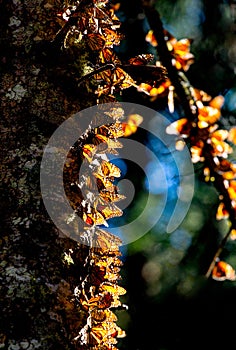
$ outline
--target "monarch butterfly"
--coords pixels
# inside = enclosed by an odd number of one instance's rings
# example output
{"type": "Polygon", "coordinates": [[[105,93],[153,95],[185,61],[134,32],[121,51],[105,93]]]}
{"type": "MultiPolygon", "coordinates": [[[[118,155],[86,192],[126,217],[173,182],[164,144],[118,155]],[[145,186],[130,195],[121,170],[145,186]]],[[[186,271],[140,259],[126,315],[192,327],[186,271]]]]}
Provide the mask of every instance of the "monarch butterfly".
{"type": "Polygon", "coordinates": [[[101,256],[96,254],[92,254],[94,262],[94,265],[98,266],[102,266],[106,267],[106,271],[109,272],[111,272],[117,274],[120,272],[120,266],[124,265],[123,264],[122,261],[117,257],[123,254],[120,253],[117,245],[112,247],[115,250],[117,250],[117,254],[113,256],[114,255],[109,256],[104,254],[101,256]]]}
{"type": "Polygon", "coordinates": [[[95,196],[97,192],[98,190],[99,192],[105,188],[106,185],[109,190],[115,191],[116,190],[112,187],[115,186],[108,180],[104,179],[104,181],[102,181],[102,179],[92,176],[89,175],[91,174],[84,174],[86,175],[81,175],[79,183],[78,181],[76,181],[77,187],[82,188],[83,188],[84,192],[83,191],[84,195],[86,191],[94,192],[95,190],[95,196]]]}
{"type": "Polygon", "coordinates": [[[123,146],[121,142],[105,137],[101,135],[96,135],[96,136],[93,141],[97,140],[97,153],[106,153],[104,152],[111,153],[117,155],[118,155],[118,152],[115,150],[118,148],[122,148],[123,146]]]}
{"type": "MultiPolygon", "coordinates": [[[[111,15],[111,12],[103,10],[102,9],[108,1],[107,0],[105,1],[96,1],[97,3],[98,4],[94,3],[94,7],[91,10],[91,16],[95,17],[96,19],[100,19],[101,25],[103,21],[107,26],[107,24],[112,25],[113,23],[113,19],[111,15]]],[[[116,18],[113,18],[118,20],[117,16],[116,18]]],[[[119,24],[120,26],[120,21],[119,24]]]]}
{"type": "Polygon", "coordinates": [[[60,16],[66,21],[68,21],[71,17],[71,16],[75,15],[77,10],[77,6],[69,6],[69,7],[65,9],[65,10],[62,14],[58,14],[58,16],[60,16]]]}
{"type": "Polygon", "coordinates": [[[132,77],[123,69],[119,67],[116,68],[116,69],[112,71],[111,78],[113,85],[119,85],[120,88],[123,89],[129,88],[131,86],[136,86],[136,84],[132,77]]]}
{"type": "MultiPolygon", "coordinates": [[[[94,74],[94,78],[97,80],[102,81],[106,81],[104,82],[110,83],[111,77],[111,67],[107,67],[109,68],[103,70],[100,72],[94,74]]],[[[99,92],[99,94],[104,93],[110,93],[112,89],[112,85],[106,84],[103,88],[102,90],[100,87],[99,92]]],[[[114,68],[113,66],[112,68],[114,68]]]]}
{"type": "Polygon", "coordinates": [[[105,282],[101,284],[99,288],[101,290],[99,291],[104,291],[108,292],[112,295],[117,296],[126,294],[126,289],[116,284],[111,283],[107,282],[105,282]]]}
{"type": "Polygon", "coordinates": [[[111,322],[116,322],[117,320],[117,316],[110,310],[109,309],[105,310],[94,309],[91,313],[91,318],[92,316],[93,321],[98,322],[104,322],[102,321],[111,322]]]}
{"type": "Polygon", "coordinates": [[[223,261],[217,261],[215,265],[212,272],[212,278],[218,281],[223,281],[227,279],[230,280],[236,280],[236,276],[235,271],[232,267],[232,266],[227,263],[223,261]]]}
{"type": "Polygon", "coordinates": [[[106,136],[99,134],[95,134],[93,138],[92,139],[93,144],[95,145],[99,145],[101,143],[106,143],[109,149],[110,148],[121,148],[123,147],[121,143],[115,140],[113,140],[106,136]]]}
{"type": "Polygon", "coordinates": [[[120,238],[106,231],[99,228],[95,231],[93,239],[93,245],[95,252],[99,254],[100,255],[108,255],[112,254],[112,251],[118,251],[118,247],[122,244],[122,242],[120,238]]]}
{"type": "Polygon", "coordinates": [[[150,43],[153,47],[157,47],[158,44],[153,32],[153,30],[149,30],[147,34],[146,35],[145,40],[150,43]]]}
{"type": "Polygon", "coordinates": [[[109,206],[99,205],[97,207],[98,211],[102,214],[105,219],[108,219],[116,217],[122,216],[123,212],[123,211],[113,204],[109,206]]]}
{"type": "Polygon", "coordinates": [[[130,114],[126,123],[124,122],[122,123],[122,127],[124,134],[125,137],[129,136],[137,131],[138,127],[142,122],[143,121],[143,117],[137,114],[130,114]]]}
{"type": "Polygon", "coordinates": [[[134,57],[129,59],[128,62],[129,64],[136,65],[145,65],[152,61],[154,59],[154,55],[152,54],[142,54],[138,55],[134,57]]]}
{"type": "Polygon", "coordinates": [[[96,182],[98,191],[101,192],[102,190],[106,190],[111,192],[115,192],[115,194],[117,190],[117,186],[114,185],[110,180],[103,177],[98,174],[94,174],[96,178],[96,182]]]}
{"type": "Polygon", "coordinates": [[[170,124],[166,129],[167,134],[174,135],[180,135],[180,133],[182,137],[187,137],[189,134],[191,130],[191,125],[188,119],[186,118],[182,118],[170,124]]]}
{"type": "MultiPolygon", "coordinates": [[[[118,274],[120,270],[120,268],[116,266],[113,266],[114,258],[115,257],[109,257],[105,258],[104,256],[102,257],[98,257],[95,255],[93,255],[94,265],[100,267],[105,267],[107,272],[112,272],[116,274],[118,274]]],[[[120,255],[119,253],[118,255],[120,255]]]]}
{"type": "Polygon", "coordinates": [[[87,159],[89,162],[90,163],[92,162],[93,158],[94,154],[95,156],[96,149],[95,145],[91,144],[85,144],[82,148],[82,157],[87,159]]]}
{"type": "Polygon", "coordinates": [[[94,131],[95,134],[99,134],[104,136],[106,137],[110,137],[111,135],[110,126],[108,125],[101,125],[103,126],[96,127],[94,131]]]}
{"type": "Polygon", "coordinates": [[[228,131],[226,130],[217,130],[210,134],[210,141],[213,148],[212,153],[213,154],[219,156],[224,156],[233,152],[233,150],[231,146],[226,142],[223,140],[226,140],[228,136],[228,131]]]}
{"type": "Polygon", "coordinates": [[[115,283],[116,281],[121,279],[121,275],[120,274],[107,271],[104,277],[104,279],[110,281],[110,282],[114,282],[115,283]]]}
{"type": "Polygon", "coordinates": [[[219,165],[218,166],[218,171],[221,172],[226,172],[231,170],[235,170],[236,172],[236,164],[232,163],[228,160],[226,159],[222,159],[219,165]]]}
{"type": "MultiPolygon", "coordinates": [[[[177,39],[173,37],[174,38],[169,39],[168,42],[168,43],[170,47],[170,52],[173,48],[175,55],[179,56],[183,58],[189,53],[190,45],[192,44],[193,40],[193,39],[186,38],[180,39],[178,42],[177,39]]],[[[193,56],[191,53],[191,57],[193,56]]]]}
{"type": "Polygon", "coordinates": [[[199,104],[197,105],[201,107],[198,108],[198,118],[199,122],[198,123],[198,127],[202,129],[203,128],[208,127],[208,126],[213,124],[218,121],[221,116],[221,114],[220,109],[209,106],[200,106],[199,104]]]}
{"type": "Polygon", "coordinates": [[[83,219],[85,223],[92,226],[95,225],[101,225],[108,226],[108,224],[105,219],[105,216],[101,213],[95,210],[94,211],[90,213],[86,212],[83,212],[83,219]]]}
{"type": "Polygon", "coordinates": [[[195,100],[201,101],[204,102],[208,102],[213,98],[205,92],[205,91],[194,88],[191,88],[192,94],[195,100]]]}
{"type": "Polygon", "coordinates": [[[112,47],[114,45],[119,45],[120,41],[123,37],[123,35],[118,33],[111,29],[107,28],[103,28],[102,31],[103,37],[104,35],[105,45],[107,47],[112,47]]]}
{"type": "MultiPolygon", "coordinates": [[[[107,264],[108,265],[113,267],[111,268],[118,267],[119,267],[123,265],[123,262],[118,258],[116,257],[118,256],[114,256],[104,257],[104,256],[100,259],[105,259],[107,264]]],[[[118,255],[122,255],[121,252],[120,254],[116,254],[118,255]]]]}
{"type": "Polygon", "coordinates": [[[232,127],[229,131],[228,137],[228,141],[231,142],[236,145],[236,127],[232,127]]]}
{"type": "Polygon", "coordinates": [[[122,124],[117,122],[117,123],[112,124],[108,125],[103,125],[99,127],[95,128],[95,134],[99,134],[108,137],[116,138],[124,136],[123,135],[122,124]]]}
{"type": "Polygon", "coordinates": [[[114,120],[116,120],[116,123],[110,125],[111,127],[116,126],[118,125],[119,127],[119,123],[117,123],[119,120],[124,118],[124,111],[122,107],[113,107],[107,112],[108,111],[104,111],[104,114],[108,115],[110,117],[114,120]]]}
{"type": "Polygon", "coordinates": [[[96,51],[101,50],[105,45],[105,40],[102,36],[101,34],[97,33],[93,33],[85,35],[85,40],[91,50],[96,51]]]}
{"type": "Polygon", "coordinates": [[[116,327],[112,325],[114,324],[112,322],[108,325],[110,326],[105,327],[105,322],[103,322],[92,327],[89,332],[89,339],[88,344],[91,346],[99,345],[99,347],[103,345],[101,344],[104,343],[108,342],[108,338],[109,338],[109,344],[114,341],[108,337],[114,336],[113,335],[113,334],[116,335],[116,327]]]}
{"type": "Polygon", "coordinates": [[[113,299],[112,295],[108,292],[99,293],[99,295],[97,295],[88,299],[83,289],[80,299],[80,303],[82,306],[86,311],[89,309],[93,310],[94,309],[107,309],[112,306],[113,299]]]}
{"type": "Polygon", "coordinates": [[[225,204],[222,202],[221,202],[218,207],[216,215],[216,218],[217,220],[226,219],[229,217],[229,214],[225,207],[225,204]]]}
{"type": "Polygon", "coordinates": [[[232,229],[230,233],[230,236],[231,240],[235,240],[236,238],[236,229],[232,229]]]}
{"type": "Polygon", "coordinates": [[[114,164],[108,161],[102,161],[102,162],[98,170],[98,174],[99,173],[106,177],[120,177],[121,175],[121,170],[114,164]]]}
{"type": "Polygon", "coordinates": [[[218,167],[218,172],[222,175],[224,179],[229,180],[235,179],[236,177],[236,164],[232,163],[229,161],[225,159],[221,159],[221,161],[218,167]]]}
{"type": "Polygon", "coordinates": [[[103,189],[103,190],[100,191],[100,195],[103,200],[107,202],[117,202],[126,198],[126,196],[120,194],[115,192],[111,192],[103,189]]]}
{"type": "Polygon", "coordinates": [[[104,48],[100,51],[99,56],[100,63],[111,63],[111,62],[115,64],[121,64],[121,62],[117,55],[116,55],[114,51],[113,51],[109,48],[104,48]]]}
{"type": "Polygon", "coordinates": [[[108,85],[109,89],[107,91],[108,93],[114,90],[114,86],[118,84],[121,89],[129,88],[131,86],[136,86],[135,82],[130,75],[126,72],[122,68],[115,65],[113,69],[109,68],[99,73],[94,75],[96,80],[97,79],[101,79],[108,83],[108,85]]]}
{"type": "Polygon", "coordinates": [[[120,7],[121,4],[118,2],[114,2],[116,3],[111,3],[110,6],[114,11],[118,11],[120,7]]]}
{"type": "Polygon", "coordinates": [[[91,285],[98,286],[103,282],[105,281],[106,269],[106,267],[105,266],[101,266],[95,265],[93,264],[90,268],[90,274],[89,272],[88,280],[91,285]]]}
{"type": "MultiPolygon", "coordinates": [[[[201,140],[200,140],[194,145],[190,147],[192,161],[193,163],[197,163],[197,162],[205,160],[204,159],[203,154],[204,142],[201,140]]],[[[209,179],[209,173],[208,175],[205,167],[204,175],[206,176],[205,180],[209,179]]]]}
{"type": "Polygon", "coordinates": [[[230,182],[229,180],[229,185],[228,190],[227,188],[230,198],[230,199],[235,201],[236,199],[236,180],[231,180],[230,182]]]}

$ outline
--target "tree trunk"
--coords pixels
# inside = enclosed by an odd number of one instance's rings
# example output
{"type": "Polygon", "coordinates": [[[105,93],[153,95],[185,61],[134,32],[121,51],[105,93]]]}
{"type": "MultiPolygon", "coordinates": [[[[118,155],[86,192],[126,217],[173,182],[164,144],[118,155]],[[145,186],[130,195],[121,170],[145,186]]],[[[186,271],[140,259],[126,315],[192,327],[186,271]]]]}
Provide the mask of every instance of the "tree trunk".
{"type": "MultiPolygon", "coordinates": [[[[9,349],[75,349],[72,340],[84,324],[84,313],[73,304],[73,288],[79,280],[78,269],[68,267],[64,258],[65,253],[74,247],[75,243],[68,238],[61,238],[57,229],[51,222],[42,202],[39,179],[41,156],[50,136],[61,123],[73,114],[94,103],[94,97],[84,87],[80,91],[75,82],[82,72],[85,54],[82,48],[79,53],[72,50],[68,55],[60,50],[61,41],[53,41],[61,26],[59,14],[62,10],[62,1],[52,0],[2,0],[0,4],[1,41],[0,45],[1,67],[0,87],[1,101],[1,180],[2,188],[1,213],[2,217],[1,232],[1,285],[0,298],[2,302],[1,309],[0,348],[9,349]]],[[[79,248],[80,256],[83,257],[83,248],[79,248]]]]}

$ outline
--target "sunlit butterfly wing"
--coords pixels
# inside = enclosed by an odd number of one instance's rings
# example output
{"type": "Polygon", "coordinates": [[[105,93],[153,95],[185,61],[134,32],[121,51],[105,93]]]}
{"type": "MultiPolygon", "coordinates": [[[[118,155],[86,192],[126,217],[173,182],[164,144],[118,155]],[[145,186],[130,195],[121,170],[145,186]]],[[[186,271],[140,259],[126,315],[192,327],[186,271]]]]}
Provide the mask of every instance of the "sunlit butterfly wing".
{"type": "Polygon", "coordinates": [[[97,306],[100,309],[107,309],[112,305],[113,301],[114,298],[113,298],[112,294],[106,291],[101,291],[103,292],[99,294],[99,302],[97,306]]]}
{"type": "Polygon", "coordinates": [[[99,289],[102,291],[109,292],[111,295],[118,296],[126,294],[126,289],[116,284],[105,282],[104,283],[100,285],[99,289]]]}
{"type": "Polygon", "coordinates": [[[109,180],[97,174],[96,175],[97,189],[100,191],[104,190],[104,189],[109,191],[111,192],[115,192],[116,190],[116,186],[109,180]]]}
{"type": "Polygon", "coordinates": [[[228,141],[231,142],[236,145],[236,127],[232,127],[229,131],[228,137],[228,141]]]}
{"type": "Polygon", "coordinates": [[[94,321],[99,323],[104,321],[111,322],[115,322],[117,321],[117,317],[112,311],[108,309],[106,310],[99,309],[95,309],[91,311],[91,316],[93,320],[94,321]]]}
{"type": "Polygon", "coordinates": [[[232,229],[230,233],[230,239],[232,240],[236,240],[236,229],[232,229]]]}
{"type": "Polygon", "coordinates": [[[101,198],[105,201],[108,202],[117,202],[126,198],[127,197],[118,193],[112,192],[105,190],[101,190],[100,193],[101,198]]]}
{"type": "Polygon", "coordinates": [[[227,189],[231,200],[235,202],[236,200],[236,180],[231,180],[230,182],[229,180],[229,185],[227,189]]]}
{"type": "Polygon", "coordinates": [[[95,250],[95,252],[99,253],[100,255],[107,254],[110,252],[114,251],[117,252],[119,248],[118,248],[122,243],[121,239],[118,237],[112,234],[111,233],[101,229],[97,229],[94,234],[93,241],[93,246],[95,250]]]}
{"type": "Polygon", "coordinates": [[[232,266],[227,263],[223,261],[220,261],[216,262],[215,266],[212,272],[212,278],[218,281],[223,281],[227,279],[230,280],[236,280],[236,276],[235,271],[232,267],[232,266]]]}
{"type": "Polygon", "coordinates": [[[227,219],[229,217],[229,213],[226,209],[225,206],[226,205],[222,202],[221,201],[217,209],[216,215],[216,219],[218,220],[227,219]]]}
{"type": "Polygon", "coordinates": [[[105,39],[98,33],[90,33],[92,34],[87,34],[85,37],[85,41],[88,45],[91,50],[96,51],[102,50],[105,44],[105,39]]]}
{"type": "Polygon", "coordinates": [[[120,122],[116,122],[116,123],[108,125],[103,125],[99,127],[95,128],[95,133],[98,134],[108,137],[114,138],[118,138],[123,136],[122,124],[120,122]]]}
{"type": "Polygon", "coordinates": [[[82,157],[87,159],[90,162],[88,163],[92,162],[94,156],[96,152],[96,148],[94,144],[85,144],[82,148],[82,157]]]}
{"type": "Polygon", "coordinates": [[[98,309],[106,309],[110,308],[113,302],[113,296],[108,292],[104,291],[93,297],[87,299],[86,295],[83,295],[86,293],[82,293],[80,297],[80,305],[86,310],[91,309],[89,310],[98,309]]]}
{"type": "Polygon", "coordinates": [[[153,32],[153,30],[149,30],[147,34],[146,35],[145,40],[149,43],[154,47],[157,47],[158,44],[153,32]]]}
{"type": "Polygon", "coordinates": [[[121,279],[121,278],[120,274],[116,273],[110,272],[107,271],[104,277],[104,279],[112,282],[116,282],[116,281],[121,279]]]}
{"type": "MultiPolygon", "coordinates": [[[[107,258],[108,265],[111,265],[113,267],[119,267],[123,266],[123,263],[118,257],[112,256],[108,257],[107,258]]],[[[121,255],[123,254],[118,254],[121,255]]]]}
{"type": "Polygon", "coordinates": [[[99,212],[101,213],[106,220],[111,218],[118,217],[123,215],[123,211],[113,204],[109,206],[101,206],[101,205],[97,207],[99,212]]]}
{"type": "Polygon", "coordinates": [[[114,164],[110,162],[104,161],[103,160],[100,166],[99,172],[106,177],[120,177],[121,175],[121,170],[114,164]]]}
{"type": "Polygon", "coordinates": [[[104,48],[104,49],[100,51],[99,56],[100,63],[111,63],[109,62],[116,64],[120,64],[121,62],[117,55],[116,55],[112,49],[108,48],[104,48]]]}
{"type": "Polygon", "coordinates": [[[109,85],[111,81],[112,72],[111,68],[108,68],[98,73],[95,73],[94,76],[95,79],[101,81],[107,82],[108,84],[104,86],[103,91],[100,88],[100,94],[103,93],[110,93],[111,91],[111,86],[109,85]]]}
{"type": "Polygon", "coordinates": [[[191,130],[191,124],[187,118],[182,118],[170,124],[166,129],[167,134],[180,135],[183,137],[186,136],[188,136],[191,130]]]}
{"type": "Polygon", "coordinates": [[[110,110],[108,111],[104,111],[104,115],[105,114],[112,118],[112,120],[114,120],[117,122],[110,125],[111,126],[116,126],[118,124],[119,126],[119,121],[124,118],[124,109],[121,107],[117,106],[117,107],[110,108],[110,110]]]}
{"type": "MultiPolygon", "coordinates": [[[[104,151],[105,150],[113,148],[121,148],[123,147],[121,143],[119,141],[110,139],[110,138],[103,135],[97,134],[95,134],[93,139],[92,141],[94,145],[98,145],[102,143],[106,144],[107,147],[104,147],[104,151]]],[[[96,151],[102,150],[102,148],[100,148],[96,151]]]]}
{"type": "Polygon", "coordinates": [[[100,345],[103,341],[106,336],[107,332],[106,331],[103,327],[97,325],[97,326],[92,327],[89,332],[89,339],[88,343],[90,347],[91,346],[100,345]]]}
{"type": "Polygon", "coordinates": [[[124,134],[125,137],[129,136],[137,131],[138,127],[142,122],[143,121],[143,117],[137,114],[132,114],[130,115],[129,116],[127,122],[123,122],[122,125],[123,130],[124,134]]]}
{"type": "Polygon", "coordinates": [[[83,219],[85,223],[92,226],[95,225],[101,225],[108,226],[107,221],[106,223],[105,217],[101,212],[94,210],[94,211],[90,213],[86,212],[83,212],[83,219]]]}
{"type": "Polygon", "coordinates": [[[209,95],[204,91],[199,89],[193,88],[192,89],[192,94],[195,100],[204,102],[208,102],[213,98],[209,95]]]}
{"type": "Polygon", "coordinates": [[[119,45],[120,43],[120,41],[123,37],[123,35],[109,28],[103,28],[102,31],[102,33],[105,39],[106,45],[106,47],[112,47],[114,45],[119,45]]]}

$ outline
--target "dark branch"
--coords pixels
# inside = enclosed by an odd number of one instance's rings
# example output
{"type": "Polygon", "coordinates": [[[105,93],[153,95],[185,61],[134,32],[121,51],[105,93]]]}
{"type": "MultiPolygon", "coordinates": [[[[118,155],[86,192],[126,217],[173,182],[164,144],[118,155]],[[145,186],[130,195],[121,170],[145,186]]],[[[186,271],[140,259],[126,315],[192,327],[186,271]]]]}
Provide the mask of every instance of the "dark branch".
{"type": "Polygon", "coordinates": [[[194,120],[196,116],[193,113],[190,107],[189,101],[186,94],[185,90],[181,83],[181,78],[178,73],[177,69],[173,66],[172,61],[172,57],[168,49],[164,35],[164,31],[161,19],[159,14],[154,7],[148,5],[144,5],[144,11],[150,26],[156,39],[158,43],[157,52],[163,65],[167,68],[169,78],[175,88],[175,91],[179,98],[185,115],[189,120],[194,120]]]}

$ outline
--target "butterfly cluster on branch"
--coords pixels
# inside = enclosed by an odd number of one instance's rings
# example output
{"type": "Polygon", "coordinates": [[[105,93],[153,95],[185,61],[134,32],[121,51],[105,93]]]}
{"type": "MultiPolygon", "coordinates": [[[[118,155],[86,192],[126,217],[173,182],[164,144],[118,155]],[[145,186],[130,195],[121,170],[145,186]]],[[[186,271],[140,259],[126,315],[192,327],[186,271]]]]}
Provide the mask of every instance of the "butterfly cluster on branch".
{"type": "Polygon", "coordinates": [[[110,119],[110,123],[88,129],[70,149],[64,168],[64,183],[66,195],[76,215],[80,217],[83,223],[80,231],[89,250],[85,266],[86,273],[75,290],[75,296],[79,306],[87,315],[87,321],[73,341],[83,348],[87,347],[94,349],[115,350],[118,339],[124,337],[126,333],[116,324],[117,318],[113,310],[123,305],[120,300],[120,296],[125,294],[126,290],[118,284],[121,277],[119,272],[122,265],[119,248],[122,243],[121,239],[105,229],[109,224],[109,219],[121,216],[124,212],[115,204],[126,197],[119,193],[119,188],[113,181],[121,176],[121,169],[110,161],[107,154],[118,154],[118,149],[124,147],[118,138],[129,136],[136,131],[143,119],[140,115],[131,114],[125,119],[123,108],[115,107],[104,112],[110,119]]]}
{"type": "MultiPolygon", "coordinates": [[[[233,152],[233,148],[236,143],[236,127],[226,130],[219,128],[219,122],[224,99],[221,95],[214,97],[210,96],[204,91],[194,88],[187,79],[185,74],[194,62],[194,56],[190,51],[192,40],[188,38],[178,39],[162,27],[161,23],[152,20],[159,18],[154,7],[145,12],[152,28],[147,32],[146,41],[156,49],[159,60],[155,61],[153,53],[141,53],[123,63],[113,48],[120,44],[124,37],[120,30],[121,23],[116,15],[117,6],[105,1],[93,0],[73,1],[71,6],[63,9],[61,15],[62,27],[54,41],[62,41],[65,49],[69,46],[72,37],[74,45],[82,43],[89,53],[89,72],[78,78],[78,84],[92,81],[95,86],[93,92],[97,97],[97,103],[116,101],[116,97],[125,89],[132,87],[149,98],[151,102],[165,98],[171,113],[175,111],[177,102],[183,105],[184,116],[167,127],[166,133],[176,135],[176,149],[180,151],[184,146],[183,138],[187,141],[193,163],[202,163],[205,181],[214,184],[219,192],[219,205],[216,215],[216,220],[227,219],[231,220],[231,226],[226,238],[236,239],[236,166],[228,157],[233,152]]],[[[106,155],[110,153],[117,154],[122,145],[118,139],[133,133],[141,122],[141,116],[133,115],[125,124],[120,117],[113,117],[113,122],[89,130],[70,151],[65,169],[65,189],[71,206],[84,222],[84,235],[91,247],[87,262],[87,273],[76,292],[76,297],[82,307],[88,314],[87,321],[76,339],[81,346],[86,346],[91,349],[116,350],[117,338],[126,335],[116,324],[116,317],[112,310],[120,305],[119,297],[125,293],[125,289],[118,285],[120,265],[119,250],[120,240],[98,226],[108,226],[108,220],[113,217],[122,216],[122,210],[115,204],[124,198],[113,179],[120,177],[120,169],[110,162],[106,155]],[[88,164],[78,179],[81,163],[88,164]]],[[[219,249],[207,274],[211,274],[214,279],[220,281],[227,279],[236,280],[234,269],[227,263],[219,259],[220,249],[219,249]]]]}

